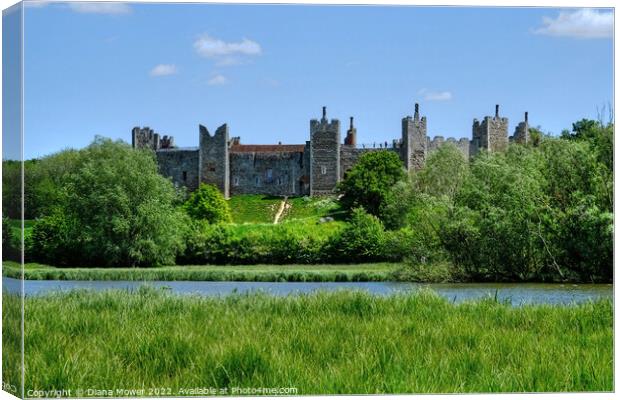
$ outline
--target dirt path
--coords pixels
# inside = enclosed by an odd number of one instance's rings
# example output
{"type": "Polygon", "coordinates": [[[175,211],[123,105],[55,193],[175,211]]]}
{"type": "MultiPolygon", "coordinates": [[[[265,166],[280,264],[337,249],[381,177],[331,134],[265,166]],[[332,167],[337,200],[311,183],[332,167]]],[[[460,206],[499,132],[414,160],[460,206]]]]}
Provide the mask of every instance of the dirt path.
{"type": "Polygon", "coordinates": [[[288,198],[286,195],[283,200],[280,204],[279,208],[275,216],[274,221],[273,223],[276,224],[278,223],[280,218],[282,214],[285,209],[286,203],[288,198]]]}

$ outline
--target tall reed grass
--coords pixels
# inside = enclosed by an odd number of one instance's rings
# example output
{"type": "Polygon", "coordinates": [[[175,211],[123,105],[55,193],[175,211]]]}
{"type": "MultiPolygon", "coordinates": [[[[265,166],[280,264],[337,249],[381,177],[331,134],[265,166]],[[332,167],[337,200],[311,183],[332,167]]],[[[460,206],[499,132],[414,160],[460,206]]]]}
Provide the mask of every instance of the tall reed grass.
{"type": "MultiPolygon", "coordinates": [[[[490,299],[456,305],[428,291],[379,298],[362,292],[341,292],[279,297],[257,294],[213,298],[178,296],[159,290],[143,288],[134,292],[114,291],[100,292],[80,291],[25,298],[25,344],[26,390],[65,389],[170,388],[172,395],[181,394],[179,388],[206,387],[296,387],[299,394],[358,393],[423,393],[613,391],[612,302],[605,300],[573,306],[531,305],[516,308],[490,299]]],[[[19,300],[14,296],[4,294],[3,309],[11,309],[19,300]]],[[[14,370],[5,364],[3,380],[15,380],[14,370]]]]}

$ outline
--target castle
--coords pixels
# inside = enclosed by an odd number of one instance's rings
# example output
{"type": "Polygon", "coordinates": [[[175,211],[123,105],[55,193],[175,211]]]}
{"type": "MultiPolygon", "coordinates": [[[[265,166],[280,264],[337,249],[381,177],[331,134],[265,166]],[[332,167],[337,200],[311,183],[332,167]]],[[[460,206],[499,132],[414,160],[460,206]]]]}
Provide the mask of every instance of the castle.
{"type": "Polygon", "coordinates": [[[429,153],[446,143],[454,143],[468,159],[481,151],[503,151],[511,141],[524,144],[529,141],[528,113],[526,111],[524,121],[518,124],[512,137],[508,135],[508,119],[499,116],[499,106],[496,105],[494,117],[486,116],[481,122],[474,118],[471,141],[465,138],[458,140],[436,136],[431,140],[427,135],[427,119],[419,114],[419,105],[415,104],[414,115],[403,118],[401,137],[390,144],[386,143],[369,146],[357,144],[357,135],[352,116],[345,138],[341,141],[340,121],[336,119],[327,120],[325,107],[323,107],[322,118],[310,120],[310,140],[303,144],[288,144],[258,145],[242,144],[239,137],[230,137],[227,124],[220,126],[212,136],[205,126],[199,125],[199,147],[180,148],[175,146],[173,137],[160,135],[148,127],[132,129],[132,144],[134,148],[154,150],[161,174],[172,179],[175,185],[184,186],[191,191],[196,189],[200,183],[214,184],[227,197],[238,194],[293,195],[319,195],[333,193],[337,185],[362,155],[368,152],[383,150],[397,152],[408,172],[422,168],[429,153]]]}

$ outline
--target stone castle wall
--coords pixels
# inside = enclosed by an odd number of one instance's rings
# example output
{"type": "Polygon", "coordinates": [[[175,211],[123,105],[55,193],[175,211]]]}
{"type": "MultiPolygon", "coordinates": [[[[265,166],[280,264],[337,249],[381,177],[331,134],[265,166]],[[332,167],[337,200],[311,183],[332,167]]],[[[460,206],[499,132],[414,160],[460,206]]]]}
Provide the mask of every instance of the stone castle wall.
{"type": "Polygon", "coordinates": [[[160,173],[164,176],[171,178],[176,187],[185,186],[190,191],[197,189],[199,182],[199,150],[197,147],[186,149],[179,148],[167,149],[162,149],[156,152],[156,157],[160,173]]]}
{"type": "Polygon", "coordinates": [[[326,116],[325,106],[323,109],[323,117],[320,121],[315,119],[310,121],[310,195],[333,193],[340,179],[340,122],[335,119],[328,121],[326,116]]]}
{"type": "Polygon", "coordinates": [[[476,119],[474,119],[472,130],[472,142],[470,146],[470,155],[473,156],[477,154],[482,149],[493,152],[506,150],[509,142],[508,137],[508,119],[499,116],[499,105],[496,105],[495,113],[495,117],[486,116],[481,123],[476,119]]]}
{"type": "Polygon", "coordinates": [[[529,135],[529,131],[528,112],[525,112],[524,121],[519,123],[515,129],[514,135],[510,138],[516,143],[523,144],[528,144],[530,140],[529,135]]]}
{"type": "MultiPolygon", "coordinates": [[[[310,140],[301,145],[242,145],[238,137],[230,138],[227,124],[220,126],[212,136],[204,126],[199,126],[199,148],[175,148],[173,137],[161,136],[148,127],[132,129],[132,147],[154,150],[161,174],[170,178],[176,186],[186,186],[190,191],[195,190],[200,183],[214,184],[227,197],[231,194],[299,195],[317,195],[333,193],[338,183],[357,162],[362,155],[374,151],[393,151],[398,153],[406,169],[411,172],[423,167],[428,155],[447,143],[455,145],[467,159],[482,151],[504,151],[508,145],[508,119],[500,116],[497,104],[494,117],[487,116],[480,122],[474,118],[471,140],[464,138],[458,140],[436,136],[432,139],[427,136],[426,117],[421,117],[416,103],[414,115],[402,119],[401,139],[393,141],[391,148],[356,148],[356,130],[351,119],[345,143],[341,143],[340,132],[340,122],[336,119],[327,120],[325,106],[321,120],[314,119],[310,121],[310,140]]],[[[529,142],[529,128],[526,111],[525,121],[518,124],[510,141],[525,144],[529,142]]]]}
{"type": "Polygon", "coordinates": [[[216,186],[228,199],[229,195],[230,175],[229,170],[230,166],[229,157],[229,139],[228,126],[225,124],[218,128],[212,137],[205,126],[199,125],[200,144],[199,151],[199,179],[201,183],[211,184],[216,186]]]}
{"type": "Polygon", "coordinates": [[[506,150],[508,146],[508,118],[492,118],[486,117],[484,122],[487,122],[488,128],[488,150],[492,152],[497,152],[506,150]]]}
{"type": "Polygon", "coordinates": [[[146,127],[141,128],[139,127],[134,127],[132,130],[132,147],[135,148],[145,149],[158,150],[160,146],[160,135],[154,132],[152,128],[146,127]]]}
{"type": "Polygon", "coordinates": [[[134,127],[132,130],[132,147],[137,148],[146,148],[157,151],[157,150],[162,149],[174,148],[174,137],[165,135],[162,136],[148,127],[134,127]]]}
{"type": "Polygon", "coordinates": [[[470,155],[470,140],[466,138],[462,138],[458,140],[451,138],[444,139],[444,136],[435,136],[431,141],[431,137],[427,137],[427,150],[428,154],[430,154],[438,149],[445,144],[451,144],[458,148],[466,159],[469,159],[470,155]]]}
{"type": "Polygon", "coordinates": [[[402,119],[401,145],[401,156],[406,168],[409,172],[421,169],[424,165],[427,153],[427,138],[426,117],[420,118],[418,105],[416,102],[415,107],[414,117],[408,116],[402,119]]]}
{"type": "Polygon", "coordinates": [[[304,152],[280,152],[276,151],[266,152],[230,152],[230,195],[241,194],[291,195],[307,195],[302,177],[306,174],[304,160],[304,152]]]}

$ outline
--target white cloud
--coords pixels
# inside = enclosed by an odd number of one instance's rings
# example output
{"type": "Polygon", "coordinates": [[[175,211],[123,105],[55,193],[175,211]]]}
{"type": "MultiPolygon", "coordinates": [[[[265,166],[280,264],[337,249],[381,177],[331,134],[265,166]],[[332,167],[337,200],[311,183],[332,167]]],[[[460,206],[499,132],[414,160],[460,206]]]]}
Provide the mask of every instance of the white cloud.
{"type": "Polygon", "coordinates": [[[447,101],[451,100],[453,96],[450,91],[437,91],[425,89],[418,90],[418,95],[422,95],[425,101],[447,101]]]}
{"type": "Polygon", "coordinates": [[[224,85],[228,83],[229,82],[227,78],[224,76],[220,74],[218,74],[214,76],[209,80],[207,81],[208,85],[213,85],[211,86],[218,85],[224,85]]]}
{"type": "Polygon", "coordinates": [[[131,12],[131,9],[128,4],[117,2],[93,2],[89,3],[75,2],[69,2],[68,5],[70,9],[76,12],[81,13],[109,14],[127,14],[131,12]]]}
{"type": "Polygon", "coordinates": [[[177,69],[175,65],[173,64],[159,64],[150,70],[150,75],[154,77],[172,75],[177,73],[177,69]]]}
{"type": "Polygon", "coordinates": [[[218,66],[238,65],[244,61],[240,57],[257,56],[262,53],[262,48],[257,42],[244,38],[238,42],[226,42],[220,39],[215,38],[206,34],[200,37],[195,41],[193,46],[196,52],[201,56],[216,60],[218,66]]]}
{"type": "Polygon", "coordinates": [[[534,30],[534,33],[552,36],[559,36],[581,38],[611,38],[613,34],[614,17],[612,11],[605,11],[589,9],[581,9],[571,12],[563,11],[555,18],[543,17],[542,26],[534,30]]]}

